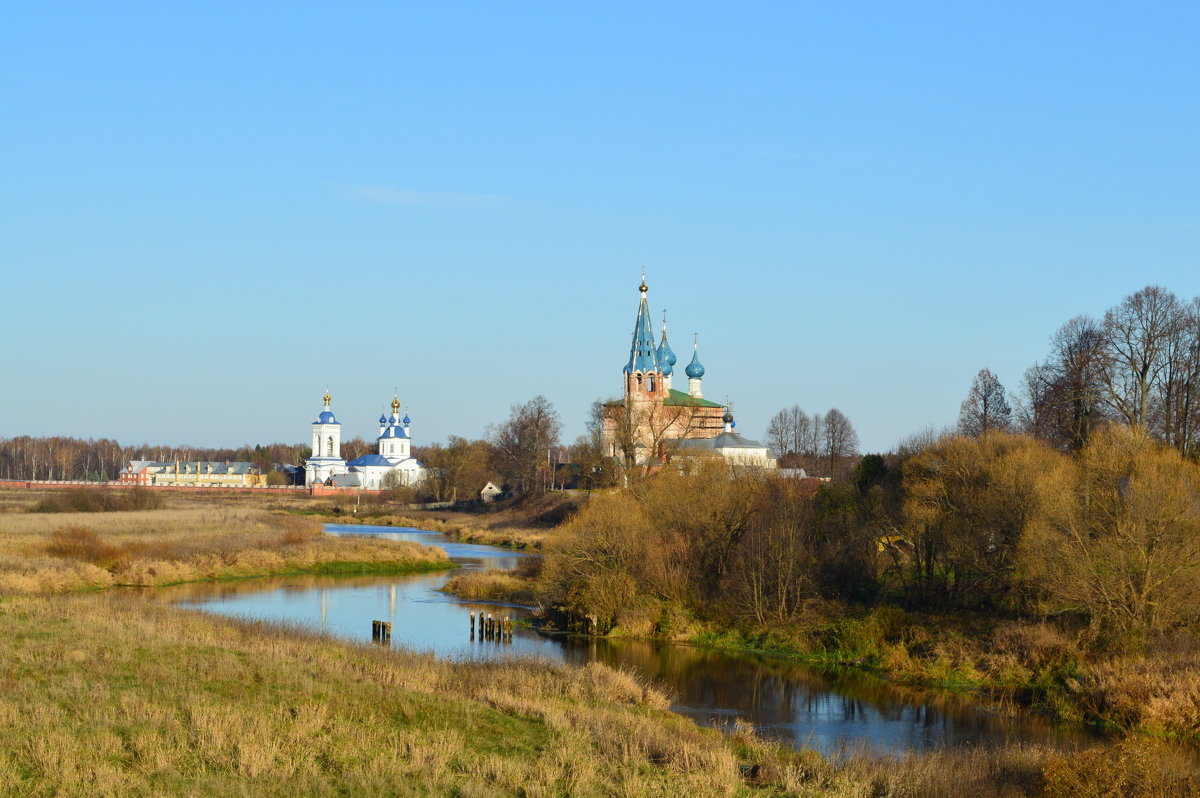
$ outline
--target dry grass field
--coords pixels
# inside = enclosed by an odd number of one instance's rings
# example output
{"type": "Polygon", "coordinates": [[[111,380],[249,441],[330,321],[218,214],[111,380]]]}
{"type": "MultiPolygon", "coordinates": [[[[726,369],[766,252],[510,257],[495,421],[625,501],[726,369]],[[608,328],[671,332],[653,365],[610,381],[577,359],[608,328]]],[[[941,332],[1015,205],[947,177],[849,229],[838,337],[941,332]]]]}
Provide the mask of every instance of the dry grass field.
{"type": "Polygon", "coordinates": [[[163,509],[117,512],[28,512],[45,498],[30,494],[20,503],[6,495],[5,512],[0,512],[0,593],[59,592],[124,585],[159,585],[207,579],[222,579],[285,573],[390,573],[451,567],[442,549],[355,537],[323,536],[320,521],[271,509],[281,502],[273,497],[206,497],[169,495],[163,509]]]}
{"type": "MultiPolygon", "coordinates": [[[[315,519],[282,512],[293,499],[170,497],[165,508],[131,512],[29,513],[37,498],[0,495],[0,591],[0,730],[0,796],[225,796],[358,795],[549,796],[786,796],[847,798],[1064,796],[1099,795],[1156,798],[1200,795],[1195,752],[1150,739],[1133,739],[1074,754],[1029,747],[948,751],[899,757],[861,752],[827,758],[774,745],[739,723],[724,735],[669,712],[669,697],[629,674],[595,663],[581,668],[528,660],[482,663],[444,661],[428,655],[346,642],[299,629],[225,619],[159,603],[154,592],[74,591],[123,584],[150,585],[284,572],[347,573],[443,567],[443,552],[366,538],[324,537],[315,519]]],[[[511,596],[513,575],[486,573],[463,576],[456,588],[463,594],[511,596]]],[[[1109,681],[1120,682],[1127,674],[1115,667],[1109,681]]]]}
{"type": "Polygon", "coordinates": [[[0,598],[0,660],[4,665],[0,710],[0,794],[30,796],[554,795],[691,796],[783,795],[844,798],[919,796],[1184,796],[1197,794],[1195,761],[1169,747],[1143,740],[1067,756],[1036,748],[958,751],[901,757],[850,755],[828,760],[810,751],[793,752],[761,740],[745,725],[727,735],[701,728],[667,710],[668,698],[631,675],[597,664],[576,668],[536,661],[466,663],[338,640],[303,631],[226,619],[155,604],[121,592],[0,598]]]}

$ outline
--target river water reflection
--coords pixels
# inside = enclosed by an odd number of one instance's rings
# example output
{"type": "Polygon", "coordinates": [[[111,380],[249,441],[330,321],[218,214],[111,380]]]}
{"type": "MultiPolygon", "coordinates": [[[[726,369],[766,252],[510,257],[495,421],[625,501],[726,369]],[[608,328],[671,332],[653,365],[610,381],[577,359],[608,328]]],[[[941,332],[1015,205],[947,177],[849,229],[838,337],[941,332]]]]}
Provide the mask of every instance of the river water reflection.
{"type": "MultiPolygon", "coordinates": [[[[741,718],[751,722],[766,736],[828,752],[863,747],[894,751],[1021,742],[1076,749],[1096,741],[1085,732],[1057,728],[1035,715],[1001,716],[957,697],[907,691],[859,672],[841,671],[831,674],[773,658],[729,653],[680,645],[545,635],[527,628],[516,627],[511,643],[469,639],[469,612],[528,617],[528,609],[463,601],[438,591],[449,573],[383,577],[284,577],[183,585],[154,592],[156,596],[193,608],[243,618],[298,624],[343,637],[369,641],[372,619],[392,621],[392,644],[457,659],[533,656],[580,664],[593,661],[635,670],[663,686],[675,698],[673,709],[703,724],[722,724],[741,718]]],[[[524,555],[495,547],[454,543],[437,533],[390,527],[328,525],[330,534],[363,534],[440,546],[464,569],[513,568],[524,555]]]]}

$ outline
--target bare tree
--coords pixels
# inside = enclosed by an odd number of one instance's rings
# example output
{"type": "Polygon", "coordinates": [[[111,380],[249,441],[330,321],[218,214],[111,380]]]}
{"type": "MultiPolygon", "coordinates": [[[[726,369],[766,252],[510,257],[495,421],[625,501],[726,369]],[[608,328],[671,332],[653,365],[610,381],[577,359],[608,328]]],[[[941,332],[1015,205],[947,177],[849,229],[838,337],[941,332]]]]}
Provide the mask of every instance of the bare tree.
{"type": "Polygon", "coordinates": [[[615,472],[612,461],[605,450],[605,403],[601,400],[596,400],[590,408],[585,435],[579,436],[572,448],[572,456],[579,465],[581,486],[589,490],[593,488],[611,484],[615,476],[615,472]]]}
{"type": "Polygon", "coordinates": [[[1106,366],[1103,377],[1106,389],[1106,398],[1115,412],[1131,426],[1148,427],[1151,405],[1151,394],[1166,368],[1172,338],[1178,334],[1181,319],[1180,304],[1174,294],[1160,287],[1149,286],[1126,298],[1116,307],[1107,312],[1104,319],[1106,366]]]}
{"type": "Polygon", "coordinates": [[[445,446],[433,444],[420,450],[419,457],[427,467],[427,474],[423,489],[437,501],[455,501],[478,497],[478,492],[493,476],[488,464],[492,449],[488,441],[472,440],[452,435],[445,446]]]}
{"type": "Polygon", "coordinates": [[[777,458],[781,458],[788,453],[793,441],[793,430],[791,413],[785,408],[773,416],[768,425],[766,436],[771,453],[777,458]]]}
{"type": "Polygon", "coordinates": [[[804,444],[800,453],[810,467],[816,469],[819,465],[821,454],[821,443],[824,438],[825,418],[819,413],[815,413],[810,418],[810,422],[803,436],[804,444]]]}
{"type": "Polygon", "coordinates": [[[1108,418],[1104,402],[1105,337],[1103,326],[1088,316],[1077,316],[1062,326],[1052,338],[1052,352],[1047,360],[1028,369],[1024,378],[1024,399],[1020,408],[1020,422],[1025,431],[1062,449],[1077,450],[1084,446],[1092,431],[1108,418]]]}
{"type": "Polygon", "coordinates": [[[985,368],[980,371],[974,379],[968,396],[961,405],[958,426],[959,433],[965,436],[976,437],[993,430],[1007,430],[1011,425],[1012,410],[1005,396],[1004,387],[993,373],[985,368]]]}
{"type": "Polygon", "coordinates": [[[832,408],[824,417],[824,432],[821,454],[826,464],[827,473],[832,475],[841,471],[846,461],[856,455],[859,445],[857,434],[848,418],[836,408],[832,408]]]}
{"type": "Polygon", "coordinates": [[[546,463],[549,449],[558,444],[561,425],[558,414],[549,400],[539,394],[525,404],[512,406],[509,420],[490,429],[489,436],[496,451],[496,468],[521,492],[528,493],[541,488],[543,483],[538,478],[539,473],[546,463]]]}
{"type": "Polygon", "coordinates": [[[1187,455],[1195,454],[1200,448],[1198,437],[1200,430],[1200,298],[1179,307],[1174,333],[1168,339],[1165,346],[1163,367],[1152,398],[1151,426],[1154,435],[1187,455]]]}
{"type": "Polygon", "coordinates": [[[644,472],[649,464],[669,459],[679,447],[680,443],[696,430],[702,427],[707,417],[700,405],[685,402],[668,404],[660,401],[628,401],[608,405],[609,428],[614,450],[611,454],[616,460],[626,478],[644,472]]]}

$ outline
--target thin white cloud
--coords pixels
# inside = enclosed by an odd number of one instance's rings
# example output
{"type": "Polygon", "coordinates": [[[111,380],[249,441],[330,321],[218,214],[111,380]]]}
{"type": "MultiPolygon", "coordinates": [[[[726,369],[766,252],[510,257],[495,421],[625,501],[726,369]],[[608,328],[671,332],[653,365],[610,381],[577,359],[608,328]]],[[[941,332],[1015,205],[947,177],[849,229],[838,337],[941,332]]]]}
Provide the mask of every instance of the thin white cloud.
{"type": "Polygon", "coordinates": [[[492,209],[503,207],[509,203],[509,198],[502,195],[454,192],[426,191],[370,186],[359,186],[351,189],[349,193],[352,198],[370,202],[431,208],[492,209]]]}

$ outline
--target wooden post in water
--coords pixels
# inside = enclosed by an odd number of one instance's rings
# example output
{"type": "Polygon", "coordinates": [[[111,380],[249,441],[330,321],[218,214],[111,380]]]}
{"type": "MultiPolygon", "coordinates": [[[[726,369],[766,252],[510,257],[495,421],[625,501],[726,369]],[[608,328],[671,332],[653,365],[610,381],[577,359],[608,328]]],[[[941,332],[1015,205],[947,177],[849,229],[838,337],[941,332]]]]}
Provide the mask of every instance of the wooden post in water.
{"type": "Polygon", "coordinates": [[[470,615],[470,638],[472,642],[475,638],[475,612],[471,610],[470,615]]]}
{"type": "Polygon", "coordinates": [[[392,629],[392,622],[381,622],[381,631],[382,633],[381,642],[386,645],[390,645],[392,629]]]}
{"type": "Polygon", "coordinates": [[[381,622],[378,620],[372,620],[372,640],[377,642],[380,638],[381,630],[381,622]]]}

